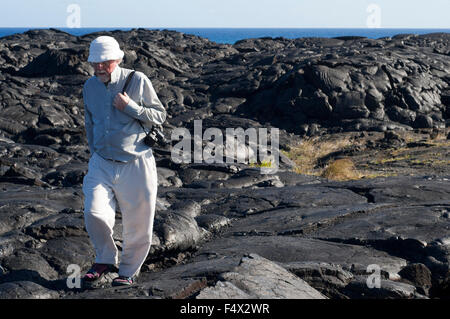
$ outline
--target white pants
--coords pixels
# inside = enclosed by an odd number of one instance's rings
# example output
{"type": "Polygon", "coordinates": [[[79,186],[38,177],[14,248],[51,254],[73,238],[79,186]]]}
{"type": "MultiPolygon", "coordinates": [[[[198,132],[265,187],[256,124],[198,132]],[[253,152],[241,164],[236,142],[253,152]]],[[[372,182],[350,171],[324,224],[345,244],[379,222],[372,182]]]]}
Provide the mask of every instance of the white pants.
{"type": "Polygon", "coordinates": [[[85,198],[84,216],[86,228],[96,253],[95,263],[118,264],[118,251],[113,239],[113,229],[115,222],[116,203],[118,204],[122,213],[123,235],[123,244],[119,270],[119,275],[131,277],[139,274],[140,269],[146,258],[151,246],[157,191],[157,175],[155,161],[151,149],[142,156],[128,163],[119,163],[106,160],[94,153],[89,162],[88,172],[83,181],[83,190],[85,198]]]}

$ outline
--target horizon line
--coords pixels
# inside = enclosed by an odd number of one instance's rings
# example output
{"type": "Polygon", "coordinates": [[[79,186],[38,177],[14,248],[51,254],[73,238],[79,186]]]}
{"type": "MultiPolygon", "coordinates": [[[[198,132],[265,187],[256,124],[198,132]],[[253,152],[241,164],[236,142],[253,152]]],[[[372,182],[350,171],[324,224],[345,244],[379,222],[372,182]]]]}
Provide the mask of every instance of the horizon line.
{"type": "Polygon", "coordinates": [[[130,29],[365,29],[369,30],[392,29],[435,29],[450,30],[450,27],[138,27],[136,26],[132,27],[128,26],[116,27],[110,27],[108,26],[104,27],[86,26],[80,27],[54,26],[50,26],[46,27],[42,26],[36,27],[4,27],[0,26],[0,28],[5,29],[76,29],[130,29]]]}

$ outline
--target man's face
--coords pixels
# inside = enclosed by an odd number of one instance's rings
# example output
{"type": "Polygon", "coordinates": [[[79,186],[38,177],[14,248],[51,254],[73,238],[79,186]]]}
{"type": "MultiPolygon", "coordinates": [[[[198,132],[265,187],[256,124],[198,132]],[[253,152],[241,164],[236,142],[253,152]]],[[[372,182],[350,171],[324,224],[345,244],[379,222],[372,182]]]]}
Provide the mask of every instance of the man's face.
{"type": "Polygon", "coordinates": [[[94,67],[95,74],[99,79],[101,82],[106,83],[110,81],[111,79],[111,73],[112,73],[119,62],[119,60],[111,60],[107,61],[98,63],[92,63],[93,69],[94,67]]]}

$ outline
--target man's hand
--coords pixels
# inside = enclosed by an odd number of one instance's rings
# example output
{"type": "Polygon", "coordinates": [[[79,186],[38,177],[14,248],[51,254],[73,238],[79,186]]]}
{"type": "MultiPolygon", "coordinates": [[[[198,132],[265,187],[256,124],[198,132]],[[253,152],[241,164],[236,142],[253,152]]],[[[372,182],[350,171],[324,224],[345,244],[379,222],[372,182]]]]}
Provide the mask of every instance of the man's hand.
{"type": "Polygon", "coordinates": [[[113,106],[121,111],[123,111],[129,102],[130,99],[126,92],[124,94],[120,93],[118,93],[114,99],[113,104],[113,106]]]}

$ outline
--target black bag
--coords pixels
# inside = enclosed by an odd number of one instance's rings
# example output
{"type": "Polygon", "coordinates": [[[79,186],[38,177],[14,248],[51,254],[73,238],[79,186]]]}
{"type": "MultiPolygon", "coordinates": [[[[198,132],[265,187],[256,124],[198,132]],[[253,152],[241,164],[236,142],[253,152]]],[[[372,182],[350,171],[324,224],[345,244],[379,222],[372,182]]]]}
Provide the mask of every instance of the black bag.
{"type": "MultiPolygon", "coordinates": [[[[168,143],[162,131],[162,127],[157,127],[156,125],[152,125],[152,126],[151,130],[147,133],[141,121],[137,120],[142,128],[147,137],[144,138],[144,142],[147,146],[152,147],[156,144],[163,144],[161,145],[168,144],[168,143]]],[[[124,94],[125,93],[132,78],[136,71],[132,71],[128,76],[126,80],[125,84],[122,90],[122,94],[124,94]]]]}

